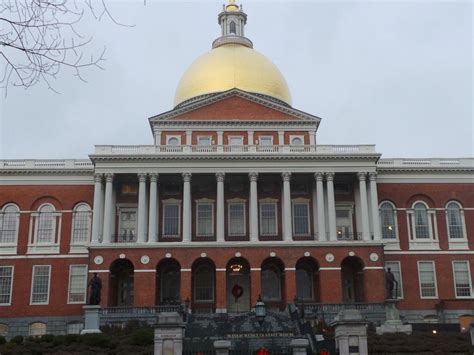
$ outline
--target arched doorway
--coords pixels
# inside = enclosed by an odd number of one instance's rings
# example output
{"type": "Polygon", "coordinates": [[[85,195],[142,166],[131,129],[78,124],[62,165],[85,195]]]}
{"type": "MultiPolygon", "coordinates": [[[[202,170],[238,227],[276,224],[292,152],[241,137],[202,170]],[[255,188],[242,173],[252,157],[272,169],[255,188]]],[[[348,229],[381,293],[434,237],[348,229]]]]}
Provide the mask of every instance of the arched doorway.
{"type": "Polygon", "coordinates": [[[113,262],[110,268],[109,278],[110,276],[109,304],[112,306],[133,306],[134,290],[134,265],[127,259],[118,259],[113,262]]]}
{"type": "Polygon", "coordinates": [[[295,279],[296,277],[296,297],[298,301],[319,302],[319,265],[313,258],[309,257],[305,257],[298,260],[296,264],[295,279]]]}
{"type": "Polygon", "coordinates": [[[180,304],[180,294],[181,276],[180,272],[181,268],[179,263],[174,259],[165,259],[158,264],[157,268],[156,293],[156,304],[166,305],[169,304],[180,304]]]}
{"type": "Polygon", "coordinates": [[[213,313],[215,309],[215,264],[209,258],[201,258],[193,263],[192,270],[192,310],[196,313],[213,313]]]}
{"type": "Polygon", "coordinates": [[[228,313],[239,312],[246,312],[250,311],[250,266],[247,260],[239,257],[240,258],[234,258],[229,261],[226,268],[226,288],[227,310],[228,313]]]}
{"type": "Polygon", "coordinates": [[[284,281],[284,264],[279,258],[271,257],[264,260],[261,267],[261,295],[263,300],[269,309],[282,310],[285,306],[285,296],[284,292],[285,288],[284,281]]]}
{"type": "Polygon", "coordinates": [[[346,257],[341,264],[341,274],[342,284],[343,302],[347,303],[360,302],[364,302],[364,293],[363,264],[361,260],[357,257],[346,257]]]}

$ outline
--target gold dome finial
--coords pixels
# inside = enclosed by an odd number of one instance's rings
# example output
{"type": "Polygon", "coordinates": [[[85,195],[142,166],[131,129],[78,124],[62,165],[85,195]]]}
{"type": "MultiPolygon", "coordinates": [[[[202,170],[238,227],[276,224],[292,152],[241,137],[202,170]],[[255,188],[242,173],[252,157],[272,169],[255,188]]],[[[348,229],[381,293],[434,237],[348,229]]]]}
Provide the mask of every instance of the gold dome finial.
{"type": "Polygon", "coordinates": [[[235,4],[235,0],[229,0],[229,4],[226,7],[226,11],[237,11],[239,10],[239,6],[235,4]]]}

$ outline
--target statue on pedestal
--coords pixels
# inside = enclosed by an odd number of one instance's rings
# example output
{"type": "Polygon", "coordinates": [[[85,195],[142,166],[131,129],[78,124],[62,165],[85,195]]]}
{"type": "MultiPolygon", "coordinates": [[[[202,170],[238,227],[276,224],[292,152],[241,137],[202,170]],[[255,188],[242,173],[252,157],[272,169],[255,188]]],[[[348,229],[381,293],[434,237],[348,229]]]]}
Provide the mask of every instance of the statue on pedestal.
{"type": "Polygon", "coordinates": [[[102,282],[100,278],[98,276],[97,272],[94,272],[93,277],[88,283],[88,287],[90,287],[89,305],[99,305],[101,300],[101,296],[102,282]]]}
{"type": "Polygon", "coordinates": [[[393,273],[391,273],[391,268],[387,268],[387,270],[385,273],[385,285],[388,299],[392,299],[396,298],[396,292],[394,293],[394,288],[396,284],[396,286],[395,290],[399,289],[398,288],[398,283],[393,273]]]}

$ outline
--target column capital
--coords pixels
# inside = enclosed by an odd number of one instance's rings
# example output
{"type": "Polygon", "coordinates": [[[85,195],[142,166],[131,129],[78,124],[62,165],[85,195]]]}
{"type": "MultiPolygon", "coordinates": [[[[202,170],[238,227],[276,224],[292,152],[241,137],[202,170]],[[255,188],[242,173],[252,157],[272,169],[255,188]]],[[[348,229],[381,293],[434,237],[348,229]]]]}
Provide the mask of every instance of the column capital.
{"type": "Polygon", "coordinates": [[[370,181],[376,181],[377,179],[377,172],[369,172],[369,177],[370,181]]]}
{"type": "Polygon", "coordinates": [[[114,174],[112,173],[107,173],[106,172],[105,177],[106,182],[110,182],[109,183],[113,182],[114,174]]]}
{"type": "Polygon", "coordinates": [[[102,182],[103,174],[99,173],[95,173],[94,176],[94,180],[96,183],[100,183],[102,182]]]}
{"type": "Polygon", "coordinates": [[[151,173],[149,174],[150,178],[150,181],[153,182],[157,182],[159,178],[159,174],[157,173],[151,173]]]}
{"type": "Polygon", "coordinates": [[[291,180],[291,172],[284,172],[281,174],[283,181],[285,181],[286,182],[291,180]]]}
{"type": "Polygon", "coordinates": [[[327,172],[325,173],[327,181],[333,181],[334,179],[335,173],[333,172],[327,172]]]}
{"type": "Polygon", "coordinates": [[[258,173],[256,172],[251,172],[247,175],[249,175],[249,178],[251,182],[256,182],[258,179],[258,173]]]}
{"type": "Polygon", "coordinates": [[[146,180],[147,174],[145,173],[139,173],[137,174],[139,182],[146,182],[146,180]]]}
{"type": "Polygon", "coordinates": [[[192,174],[189,172],[184,172],[186,173],[182,173],[182,177],[184,182],[190,182],[191,180],[192,174]]]}
{"type": "Polygon", "coordinates": [[[366,179],[366,177],[367,173],[365,172],[358,172],[357,174],[359,181],[365,181],[366,179]]]}
{"type": "Polygon", "coordinates": [[[216,174],[216,178],[218,182],[224,182],[225,178],[225,173],[223,172],[217,172],[216,174]]]}
{"type": "Polygon", "coordinates": [[[324,174],[322,172],[318,172],[314,174],[314,179],[317,181],[321,181],[322,183],[324,176],[324,174]]]}

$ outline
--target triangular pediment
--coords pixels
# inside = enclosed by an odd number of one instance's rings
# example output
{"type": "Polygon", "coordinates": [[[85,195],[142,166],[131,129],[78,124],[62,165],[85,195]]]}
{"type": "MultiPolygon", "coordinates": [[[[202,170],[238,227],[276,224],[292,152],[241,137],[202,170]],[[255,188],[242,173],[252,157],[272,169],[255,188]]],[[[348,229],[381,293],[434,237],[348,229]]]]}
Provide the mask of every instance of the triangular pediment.
{"type": "Polygon", "coordinates": [[[164,121],[224,121],[228,122],[235,121],[250,121],[289,122],[294,121],[299,122],[304,121],[319,124],[320,118],[295,109],[291,107],[268,98],[261,95],[249,93],[237,89],[233,89],[222,93],[212,94],[194,102],[179,106],[172,110],[150,118],[150,123],[164,121]]]}

